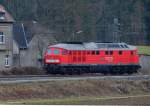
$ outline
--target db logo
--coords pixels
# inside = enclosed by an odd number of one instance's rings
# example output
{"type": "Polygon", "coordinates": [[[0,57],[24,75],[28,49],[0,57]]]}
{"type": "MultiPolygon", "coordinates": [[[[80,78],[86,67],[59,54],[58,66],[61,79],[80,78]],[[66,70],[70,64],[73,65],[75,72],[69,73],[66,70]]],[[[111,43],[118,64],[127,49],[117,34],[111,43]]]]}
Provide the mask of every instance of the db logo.
{"type": "Polygon", "coordinates": [[[113,57],[105,57],[105,60],[109,62],[112,62],[113,61],[113,57]]]}

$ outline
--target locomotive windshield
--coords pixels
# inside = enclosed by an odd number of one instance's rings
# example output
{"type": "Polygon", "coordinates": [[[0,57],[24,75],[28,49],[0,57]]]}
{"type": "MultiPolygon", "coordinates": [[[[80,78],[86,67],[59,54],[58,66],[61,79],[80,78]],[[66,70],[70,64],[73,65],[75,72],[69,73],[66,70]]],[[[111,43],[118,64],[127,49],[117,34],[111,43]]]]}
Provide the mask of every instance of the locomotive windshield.
{"type": "Polygon", "coordinates": [[[48,55],[49,54],[52,54],[52,50],[47,50],[48,55]]]}
{"type": "Polygon", "coordinates": [[[59,53],[60,55],[60,50],[54,50],[54,54],[58,55],[59,53]]]}
{"type": "Polygon", "coordinates": [[[52,50],[51,49],[47,50],[48,55],[49,54],[53,54],[57,55],[60,54],[60,50],[52,50]]]}

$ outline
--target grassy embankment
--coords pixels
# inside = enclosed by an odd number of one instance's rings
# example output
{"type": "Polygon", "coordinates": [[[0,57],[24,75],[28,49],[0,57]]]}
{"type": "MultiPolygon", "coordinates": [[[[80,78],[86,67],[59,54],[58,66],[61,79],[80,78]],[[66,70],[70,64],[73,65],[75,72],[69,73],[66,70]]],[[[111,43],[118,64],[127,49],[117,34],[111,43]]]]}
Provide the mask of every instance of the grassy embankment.
{"type": "Polygon", "coordinates": [[[150,55],[150,46],[137,46],[138,48],[138,53],[141,54],[150,55]]]}
{"type": "Polygon", "coordinates": [[[123,81],[117,80],[118,81],[102,80],[81,80],[79,81],[57,81],[29,83],[15,84],[0,84],[0,104],[88,104],[123,104],[121,105],[128,104],[150,104],[149,98],[150,100],[150,81],[140,81],[142,80],[135,81],[121,80],[123,81]],[[149,96],[133,97],[125,97],[128,96],[136,96],[139,95],[147,95],[149,96]]]}
{"type": "Polygon", "coordinates": [[[6,103],[2,102],[2,104],[19,104],[40,105],[44,105],[42,104],[47,105],[115,105],[113,104],[122,105],[148,105],[150,104],[149,99],[150,101],[150,95],[137,95],[133,96],[126,96],[110,97],[83,97],[73,98],[57,99],[35,99],[27,100],[13,101],[9,101],[6,103]]]}

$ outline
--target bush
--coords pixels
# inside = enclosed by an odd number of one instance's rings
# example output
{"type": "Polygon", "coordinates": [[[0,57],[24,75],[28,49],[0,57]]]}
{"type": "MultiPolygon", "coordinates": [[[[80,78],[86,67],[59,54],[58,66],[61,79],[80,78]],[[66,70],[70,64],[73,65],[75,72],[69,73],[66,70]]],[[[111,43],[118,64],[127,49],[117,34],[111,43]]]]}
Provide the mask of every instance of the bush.
{"type": "Polygon", "coordinates": [[[42,75],[46,74],[45,70],[34,67],[15,67],[9,70],[2,70],[0,73],[2,75],[42,75]]]}

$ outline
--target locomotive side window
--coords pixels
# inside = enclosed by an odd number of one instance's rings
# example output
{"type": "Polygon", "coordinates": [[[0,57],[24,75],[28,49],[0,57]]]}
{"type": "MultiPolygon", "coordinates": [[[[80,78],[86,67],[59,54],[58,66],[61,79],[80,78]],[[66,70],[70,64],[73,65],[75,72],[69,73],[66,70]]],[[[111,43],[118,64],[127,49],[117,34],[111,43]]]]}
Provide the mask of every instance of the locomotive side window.
{"type": "Polygon", "coordinates": [[[134,54],[132,50],[131,53],[132,56],[134,54]]]}
{"type": "Polygon", "coordinates": [[[105,55],[108,55],[110,53],[107,51],[105,51],[105,55]]]}
{"type": "Polygon", "coordinates": [[[92,55],[95,55],[95,51],[92,51],[92,55]]]}
{"type": "Polygon", "coordinates": [[[99,55],[101,53],[98,51],[96,51],[96,55],[99,55]]]}
{"type": "Polygon", "coordinates": [[[110,51],[110,55],[113,55],[113,51],[110,51]]]}
{"type": "Polygon", "coordinates": [[[57,50],[52,51],[55,53],[53,54],[57,54],[56,55],[61,53],[59,52],[61,51],[57,50]]]}
{"type": "Polygon", "coordinates": [[[113,55],[113,51],[105,51],[105,55],[113,55]]]}
{"type": "Polygon", "coordinates": [[[64,49],[62,52],[62,55],[66,55],[67,53],[66,49],[65,51],[64,49]]]}
{"type": "Polygon", "coordinates": [[[119,51],[119,55],[122,55],[122,51],[119,51]]]}

